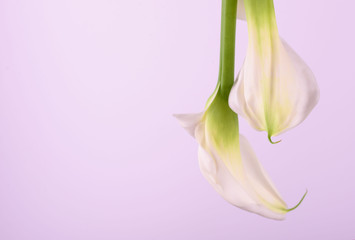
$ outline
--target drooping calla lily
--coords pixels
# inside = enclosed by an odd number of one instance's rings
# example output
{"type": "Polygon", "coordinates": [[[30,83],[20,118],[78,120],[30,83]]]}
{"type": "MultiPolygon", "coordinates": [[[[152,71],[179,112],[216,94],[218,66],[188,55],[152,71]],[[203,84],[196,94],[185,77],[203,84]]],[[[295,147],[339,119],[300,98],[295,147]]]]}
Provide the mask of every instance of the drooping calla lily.
{"type": "Polygon", "coordinates": [[[246,58],[229,96],[229,104],[232,109],[247,120],[251,126],[257,130],[267,132],[270,142],[272,142],[271,137],[276,136],[300,124],[308,115],[318,102],[319,96],[319,90],[314,76],[311,70],[287,43],[280,38],[277,27],[274,9],[273,0],[239,0],[240,4],[238,14],[240,14],[240,18],[244,18],[243,7],[245,7],[245,15],[248,27],[248,45],[246,58]]]}
{"type": "Polygon", "coordinates": [[[237,0],[222,0],[222,18],[221,41],[220,68],[218,82],[216,89],[208,100],[204,112],[196,114],[180,114],[175,116],[183,127],[195,138],[199,145],[198,156],[200,168],[204,176],[216,191],[227,201],[233,205],[243,209],[263,216],[268,218],[282,220],[287,212],[294,209],[302,202],[303,198],[297,206],[288,210],[285,203],[257,159],[249,143],[243,136],[239,136],[238,115],[228,106],[228,97],[234,81],[235,36],[237,8],[237,0]]]}
{"type": "Polygon", "coordinates": [[[220,85],[218,85],[216,90],[208,102],[204,112],[196,114],[185,114],[175,115],[181,124],[197,141],[199,145],[198,154],[199,165],[203,175],[216,191],[227,201],[233,205],[268,218],[279,220],[284,219],[287,212],[297,207],[303,199],[292,209],[288,209],[285,203],[259,162],[246,138],[240,135],[238,131],[238,116],[229,108],[227,99],[222,96],[220,89],[220,85]]]}

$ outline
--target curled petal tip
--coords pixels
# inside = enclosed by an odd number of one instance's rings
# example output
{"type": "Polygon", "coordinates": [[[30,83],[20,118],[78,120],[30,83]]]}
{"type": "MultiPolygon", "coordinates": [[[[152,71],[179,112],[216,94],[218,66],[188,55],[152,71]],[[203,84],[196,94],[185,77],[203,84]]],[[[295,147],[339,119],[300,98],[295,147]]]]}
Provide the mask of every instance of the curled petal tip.
{"type": "Polygon", "coordinates": [[[289,209],[286,209],[287,212],[293,211],[294,210],[302,203],[308,192],[307,188],[306,191],[302,198],[301,199],[296,206],[293,207],[289,209]]]}
{"type": "Polygon", "coordinates": [[[268,138],[270,142],[270,143],[275,144],[276,144],[282,141],[283,140],[275,141],[277,142],[272,141],[271,137],[273,137],[269,134],[268,133],[268,138]]]}

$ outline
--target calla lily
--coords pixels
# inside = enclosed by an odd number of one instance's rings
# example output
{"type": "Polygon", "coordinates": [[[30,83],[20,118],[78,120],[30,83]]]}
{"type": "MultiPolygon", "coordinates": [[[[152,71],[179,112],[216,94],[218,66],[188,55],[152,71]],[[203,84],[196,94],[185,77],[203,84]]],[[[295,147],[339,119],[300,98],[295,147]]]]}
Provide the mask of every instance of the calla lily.
{"type": "Polygon", "coordinates": [[[200,168],[204,176],[217,192],[227,201],[235,206],[243,209],[263,216],[269,218],[280,220],[284,218],[286,213],[294,209],[302,202],[303,197],[297,206],[288,210],[285,203],[257,159],[249,143],[243,136],[239,136],[238,115],[228,106],[228,97],[234,82],[235,35],[237,11],[237,0],[222,0],[221,48],[219,76],[217,86],[211,97],[208,100],[204,112],[196,114],[185,114],[175,115],[183,127],[195,138],[199,145],[198,156],[200,168]]]}
{"type": "Polygon", "coordinates": [[[273,0],[239,0],[238,13],[241,19],[246,16],[248,28],[248,34],[249,40],[246,58],[229,96],[229,105],[234,111],[246,119],[253,128],[260,131],[267,131],[270,142],[272,142],[271,137],[276,136],[300,124],[308,115],[318,102],[319,96],[319,90],[314,76],[311,70],[305,63],[287,43],[279,37],[274,9],[273,0]],[[245,15],[242,8],[245,7],[245,15]]]}
{"type": "Polygon", "coordinates": [[[181,124],[197,141],[199,145],[198,154],[199,165],[203,175],[216,191],[227,201],[235,206],[271,219],[282,220],[287,212],[293,209],[288,209],[285,203],[261,165],[246,138],[239,135],[237,115],[229,108],[227,99],[223,98],[220,89],[220,85],[218,85],[216,90],[208,102],[204,112],[196,114],[187,114],[175,115],[181,124]]]}

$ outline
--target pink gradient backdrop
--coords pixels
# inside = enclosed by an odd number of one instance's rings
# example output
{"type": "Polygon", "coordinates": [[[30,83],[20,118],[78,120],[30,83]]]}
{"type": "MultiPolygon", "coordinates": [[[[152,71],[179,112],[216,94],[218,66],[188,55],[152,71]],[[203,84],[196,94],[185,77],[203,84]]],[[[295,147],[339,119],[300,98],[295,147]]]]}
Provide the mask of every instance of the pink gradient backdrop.
{"type": "MultiPolygon", "coordinates": [[[[219,46],[220,0],[140,0],[134,1],[112,0],[16,0],[0,0],[0,240],[36,240],[185,239],[246,239],[250,240],[343,239],[355,239],[355,114],[353,105],[355,101],[354,0],[275,0],[280,33],[308,63],[317,77],[321,91],[320,103],[304,123],[281,137],[284,141],[277,145],[269,144],[264,133],[255,132],[241,119],[241,130],[250,140],[259,158],[290,206],[297,202],[307,188],[310,192],[302,205],[282,222],[269,220],[243,211],[228,204],[209,186],[200,173],[197,161],[197,144],[174,120],[171,114],[201,111],[207,98],[213,91],[217,78],[219,46]]],[[[237,67],[242,63],[247,41],[245,23],[238,23],[237,67]]]]}

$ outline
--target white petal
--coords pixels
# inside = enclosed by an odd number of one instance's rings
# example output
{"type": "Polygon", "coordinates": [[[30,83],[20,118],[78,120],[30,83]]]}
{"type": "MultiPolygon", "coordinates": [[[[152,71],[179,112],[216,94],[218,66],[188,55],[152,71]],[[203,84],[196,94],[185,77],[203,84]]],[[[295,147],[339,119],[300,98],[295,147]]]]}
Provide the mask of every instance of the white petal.
{"type": "MultiPolygon", "coordinates": [[[[203,175],[207,180],[210,184],[217,185],[216,181],[217,177],[217,166],[215,160],[212,158],[210,156],[200,145],[198,148],[198,157],[200,169],[203,175]]],[[[218,192],[220,191],[222,190],[218,190],[218,192]]]]}
{"type": "Polygon", "coordinates": [[[247,120],[252,127],[259,131],[266,130],[265,124],[266,125],[263,112],[263,102],[261,92],[258,85],[258,81],[251,83],[247,84],[250,88],[245,89],[245,82],[248,81],[257,80],[260,78],[252,76],[245,81],[245,72],[249,72],[256,75],[257,71],[249,70],[245,60],[243,66],[241,69],[233,86],[229,96],[229,105],[231,109],[239,115],[247,120]],[[254,85],[256,90],[252,91],[254,85]],[[251,93],[254,92],[254,94],[251,93]]]}
{"type": "Polygon", "coordinates": [[[287,205],[283,200],[279,193],[266,172],[258,160],[251,146],[246,138],[242,135],[240,135],[240,146],[243,163],[249,183],[251,184],[256,193],[266,201],[276,207],[282,209],[287,209],[287,205]]]}
{"type": "MultiPolygon", "coordinates": [[[[284,54],[288,54],[284,58],[288,57],[290,65],[292,64],[294,76],[295,82],[291,83],[289,89],[290,94],[293,98],[294,106],[294,110],[292,114],[289,118],[287,123],[283,126],[283,130],[279,134],[286,130],[295,127],[305,120],[310,113],[319,101],[320,94],[318,85],[315,78],[314,74],[308,66],[290,46],[282,39],[281,39],[285,50],[284,54]]],[[[286,71],[284,75],[288,74],[286,71]]]]}
{"type": "Polygon", "coordinates": [[[204,112],[200,112],[202,113],[190,114],[175,114],[173,115],[179,122],[182,127],[193,137],[195,137],[195,130],[197,126],[201,121],[202,118],[204,114],[204,112]]]}
{"type": "Polygon", "coordinates": [[[279,209],[286,209],[286,206],[276,189],[258,161],[254,153],[246,139],[242,136],[240,139],[241,154],[243,165],[241,169],[243,172],[244,179],[240,178],[237,179],[229,170],[220,156],[219,157],[213,146],[208,146],[205,133],[204,124],[199,124],[196,130],[196,136],[199,136],[199,145],[198,156],[200,168],[203,175],[216,191],[227,201],[233,205],[243,209],[263,216],[269,218],[280,220],[284,219],[286,212],[279,209]]]}
{"type": "Polygon", "coordinates": [[[200,169],[203,175],[206,179],[219,194],[227,201],[233,205],[241,208],[246,209],[250,206],[256,204],[254,200],[250,197],[240,184],[232,175],[222,160],[218,156],[216,157],[213,156],[216,151],[212,148],[208,147],[206,142],[204,125],[199,125],[196,131],[196,135],[199,136],[199,146],[198,157],[199,161],[200,169]]]}
{"type": "Polygon", "coordinates": [[[247,120],[251,126],[260,131],[266,131],[272,128],[272,135],[275,136],[300,124],[308,115],[318,102],[319,98],[319,90],[314,76],[311,70],[299,56],[290,48],[286,42],[276,39],[270,47],[271,52],[270,57],[266,59],[260,56],[252,44],[248,48],[246,59],[229,96],[229,104],[232,110],[239,114],[247,120]],[[272,119],[272,124],[268,123],[267,117],[272,119]]]}

